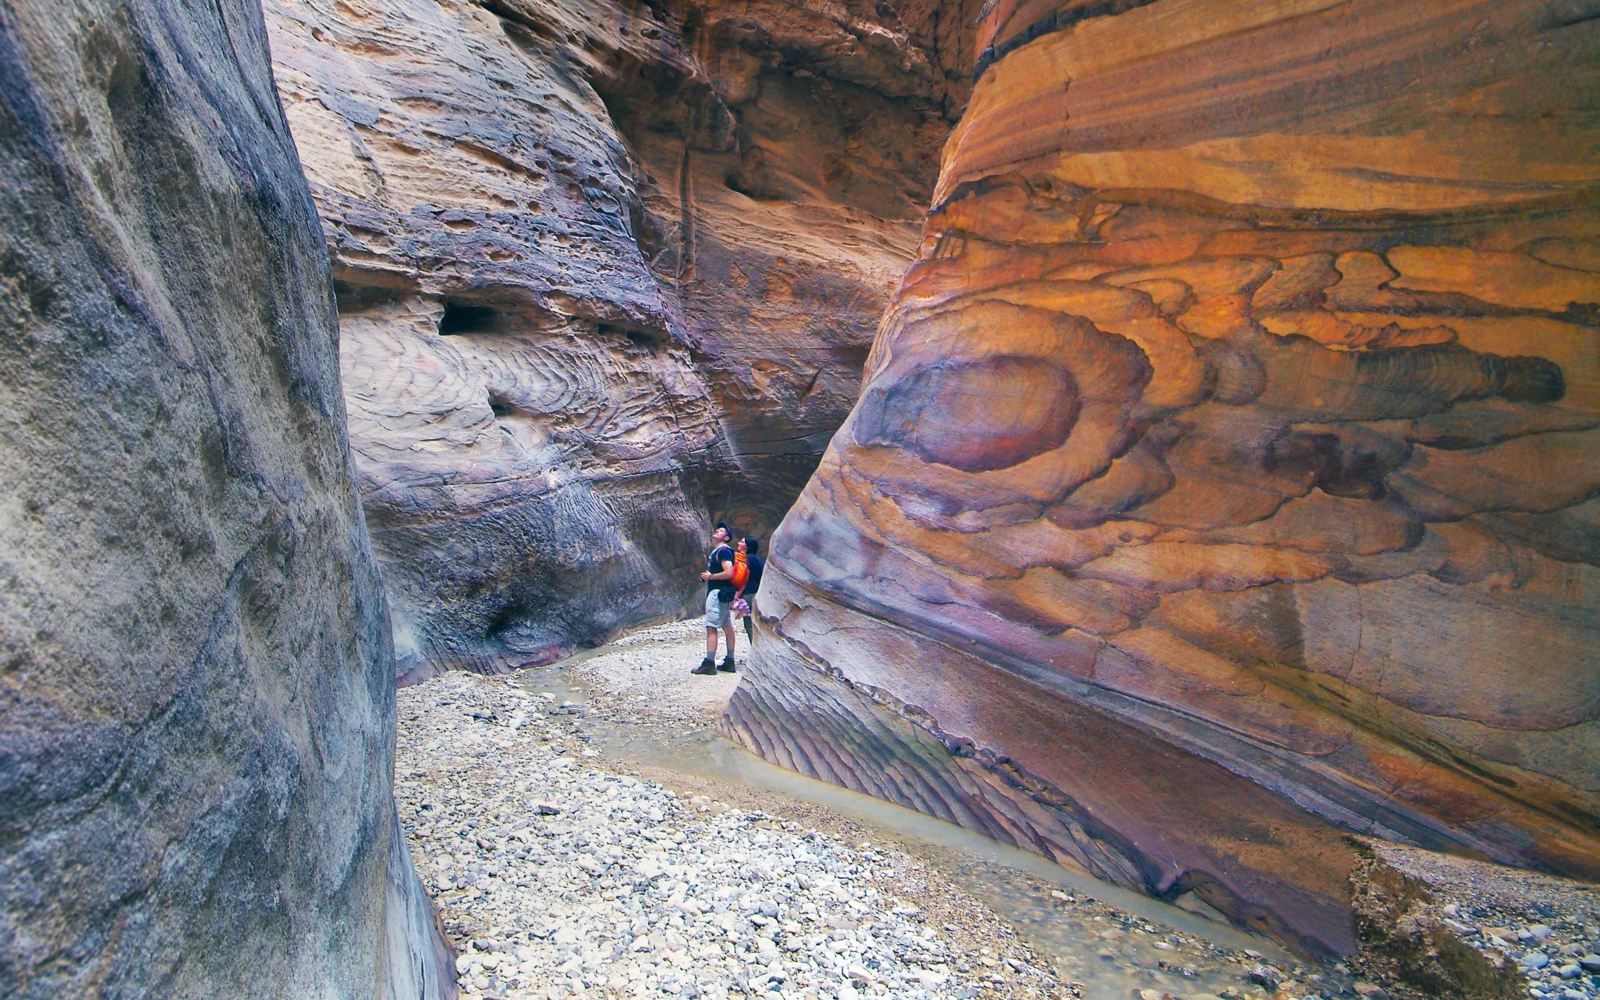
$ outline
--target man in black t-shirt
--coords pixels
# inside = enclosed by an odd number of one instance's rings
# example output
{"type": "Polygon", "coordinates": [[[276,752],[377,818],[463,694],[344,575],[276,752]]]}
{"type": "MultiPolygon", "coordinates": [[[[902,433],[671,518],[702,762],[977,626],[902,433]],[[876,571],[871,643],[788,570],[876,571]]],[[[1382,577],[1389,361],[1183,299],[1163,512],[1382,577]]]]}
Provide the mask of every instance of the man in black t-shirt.
{"type": "Polygon", "coordinates": [[[721,669],[728,672],[734,672],[735,633],[730,609],[736,591],[732,582],[734,553],[729,544],[732,534],[726,523],[718,522],[712,534],[713,547],[707,558],[707,569],[700,574],[700,578],[708,583],[705,607],[706,642],[707,651],[704,660],[691,673],[698,675],[715,675],[718,671],[716,660],[718,628],[722,630],[726,639],[726,657],[721,669]]]}
{"type": "Polygon", "coordinates": [[[747,634],[747,640],[753,647],[753,620],[757,611],[755,598],[759,589],[764,568],[764,561],[759,555],[760,544],[758,538],[746,537],[739,543],[738,550],[746,555],[748,570],[748,577],[742,591],[735,596],[743,596],[750,607],[744,618],[745,630],[747,634]]]}

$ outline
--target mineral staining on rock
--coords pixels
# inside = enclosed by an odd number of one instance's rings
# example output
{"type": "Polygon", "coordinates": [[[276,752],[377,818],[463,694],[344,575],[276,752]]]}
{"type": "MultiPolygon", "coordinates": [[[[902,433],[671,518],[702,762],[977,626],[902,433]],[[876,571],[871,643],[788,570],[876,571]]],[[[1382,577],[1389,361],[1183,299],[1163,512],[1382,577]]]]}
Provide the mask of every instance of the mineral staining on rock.
{"type": "Polygon", "coordinates": [[[0,995],[19,1000],[89,997],[453,997],[449,955],[405,850],[391,795],[394,688],[387,615],[350,468],[338,376],[333,298],[323,238],[275,95],[259,7],[234,0],[82,0],[60,4],[0,3],[0,353],[0,548],[5,561],[0,633],[0,995]]]}
{"type": "Polygon", "coordinates": [[[1352,949],[1347,830],[1589,878],[1599,877],[1600,551],[1594,546],[1600,473],[1600,134],[1593,128],[1598,23],[1535,4],[1460,3],[1407,12],[1374,4],[1159,3],[993,6],[980,32],[985,67],[948,146],[919,258],[902,283],[869,357],[862,399],[776,537],[761,601],[768,635],[729,709],[727,727],[765,757],[1031,847],[1113,881],[1169,898],[1191,893],[1225,917],[1323,953],[1352,949]]]}
{"type": "Polygon", "coordinates": [[[869,4],[640,4],[559,0],[405,0],[399,3],[268,0],[265,6],[282,97],[330,243],[340,302],[345,387],[362,496],[397,617],[396,635],[403,671],[453,666],[495,669],[550,660],[625,626],[686,611],[708,510],[764,537],[792,502],[857,395],[869,338],[916,246],[942,142],[968,89],[973,11],[869,4]]]}

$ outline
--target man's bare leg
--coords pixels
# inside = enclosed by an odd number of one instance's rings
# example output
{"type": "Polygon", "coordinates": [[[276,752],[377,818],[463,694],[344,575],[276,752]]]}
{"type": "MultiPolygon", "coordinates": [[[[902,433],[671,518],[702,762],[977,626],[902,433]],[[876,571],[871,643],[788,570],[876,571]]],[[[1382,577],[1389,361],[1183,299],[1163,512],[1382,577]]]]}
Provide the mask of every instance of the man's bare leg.
{"type": "Polygon", "coordinates": [[[736,630],[734,625],[731,621],[722,628],[726,639],[726,656],[719,670],[723,672],[734,672],[733,660],[735,653],[735,636],[736,630]]]}
{"type": "Polygon", "coordinates": [[[706,641],[707,649],[704,659],[699,666],[692,670],[691,674],[704,675],[711,675],[717,673],[715,658],[717,643],[717,631],[716,627],[706,626],[706,641]]]}

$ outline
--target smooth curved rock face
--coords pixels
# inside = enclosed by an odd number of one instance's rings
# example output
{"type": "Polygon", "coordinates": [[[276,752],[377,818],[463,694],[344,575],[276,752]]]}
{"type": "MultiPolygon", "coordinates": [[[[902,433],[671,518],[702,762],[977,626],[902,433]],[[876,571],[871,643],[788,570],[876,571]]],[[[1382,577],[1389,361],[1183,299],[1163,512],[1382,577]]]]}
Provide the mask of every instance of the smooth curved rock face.
{"type": "Polygon", "coordinates": [[[1594,879],[1600,871],[1600,134],[1600,22],[1578,4],[1158,3],[995,7],[980,34],[985,68],[949,144],[921,256],[903,281],[870,356],[862,400],[776,537],[760,604],[768,631],[729,709],[728,726],[763,756],[1040,850],[1122,884],[1207,907],[1318,952],[1350,950],[1347,829],[1594,879]]]}
{"type": "Polygon", "coordinates": [[[0,305],[7,334],[0,342],[0,560],[0,993],[7,997],[453,997],[452,965],[403,844],[390,790],[394,734],[393,660],[382,593],[358,506],[339,391],[334,303],[320,230],[274,90],[260,10],[252,1],[0,3],[0,305]]]}
{"type": "Polygon", "coordinates": [[[284,102],[331,245],[343,320],[344,379],[364,503],[395,605],[402,669],[455,666],[496,669],[554,659],[628,624],[681,614],[695,601],[708,516],[765,537],[792,503],[855,399],[871,334],[916,247],[943,140],[966,93],[973,27],[955,8],[908,13],[909,26],[884,4],[636,4],[571,0],[269,1],[267,17],[284,102]]]}

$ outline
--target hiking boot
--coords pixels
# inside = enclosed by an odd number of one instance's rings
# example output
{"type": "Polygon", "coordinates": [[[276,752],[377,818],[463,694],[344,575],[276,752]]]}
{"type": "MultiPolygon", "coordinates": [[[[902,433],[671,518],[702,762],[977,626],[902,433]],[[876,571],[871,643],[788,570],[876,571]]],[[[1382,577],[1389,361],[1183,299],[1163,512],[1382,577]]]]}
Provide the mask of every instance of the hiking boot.
{"type": "Polygon", "coordinates": [[[723,661],[717,669],[721,672],[726,672],[731,673],[736,672],[734,657],[728,655],[723,661]]]}
{"type": "Polygon", "coordinates": [[[695,668],[690,672],[694,675],[714,675],[719,671],[713,658],[707,657],[695,668]]]}

